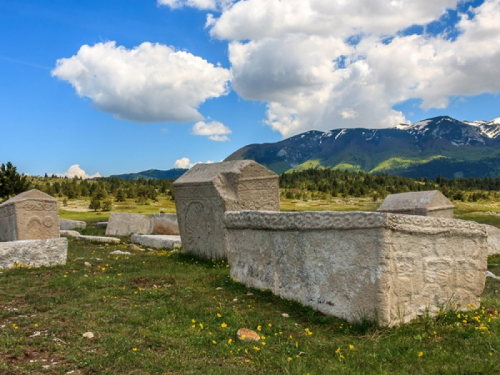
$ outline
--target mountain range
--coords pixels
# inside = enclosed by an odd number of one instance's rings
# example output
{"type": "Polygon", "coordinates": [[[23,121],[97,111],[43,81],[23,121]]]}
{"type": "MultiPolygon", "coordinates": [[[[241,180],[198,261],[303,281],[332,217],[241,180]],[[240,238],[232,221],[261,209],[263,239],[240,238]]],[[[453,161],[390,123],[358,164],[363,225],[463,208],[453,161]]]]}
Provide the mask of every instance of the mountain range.
{"type": "Polygon", "coordinates": [[[153,179],[176,179],[183,175],[188,169],[174,168],[176,169],[171,169],[165,171],[153,169],[136,173],[131,173],[125,174],[115,175],[109,176],[112,177],[127,179],[142,179],[146,180],[153,179]]]}
{"type": "Polygon", "coordinates": [[[500,118],[489,121],[461,121],[445,116],[427,119],[413,124],[401,124],[394,128],[378,129],[355,128],[351,129],[336,129],[325,132],[312,130],[275,143],[253,144],[241,148],[226,158],[225,161],[245,159],[254,160],[279,174],[287,171],[314,168],[330,168],[354,171],[363,171],[371,173],[384,173],[409,177],[422,177],[435,178],[439,175],[450,178],[457,177],[500,177],[500,118]]]}

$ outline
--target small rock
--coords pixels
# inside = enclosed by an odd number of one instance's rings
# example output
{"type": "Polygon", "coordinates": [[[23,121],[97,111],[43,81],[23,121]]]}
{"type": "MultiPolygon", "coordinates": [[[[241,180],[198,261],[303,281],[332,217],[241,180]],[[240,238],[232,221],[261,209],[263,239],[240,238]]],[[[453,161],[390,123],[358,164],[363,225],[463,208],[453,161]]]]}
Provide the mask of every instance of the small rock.
{"type": "Polygon", "coordinates": [[[134,244],[130,244],[126,247],[130,250],[135,251],[143,251],[145,250],[140,247],[134,244]]]}
{"type": "Polygon", "coordinates": [[[83,337],[85,337],[89,339],[90,339],[94,338],[94,334],[91,332],[87,332],[83,334],[83,337]]]}
{"type": "Polygon", "coordinates": [[[258,341],[260,340],[260,336],[254,331],[244,328],[240,328],[237,332],[238,339],[242,341],[258,341]]]}
{"type": "Polygon", "coordinates": [[[132,254],[129,252],[125,252],[120,250],[116,250],[112,252],[109,254],[114,255],[128,255],[132,254]]]}
{"type": "Polygon", "coordinates": [[[224,289],[221,287],[217,287],[216,290],[219,290],[217,291],[222,290],[224,289]]]}
{"type": "Polygon", "coordinates": [[[289,314],[285,313],[282,313],[282,317],[287,318],[289,318],[289,314]]]}
{"type": "Polygon", "coordinates": [[[249,296],[253,296],[253,293],[249,292],[245,295],[249,296]]]}
{"type": "Polygon", "coordinates": [[[88,262],[84,262],[84,266],[87,267],[92,267],[92,264],[88,262]]]}

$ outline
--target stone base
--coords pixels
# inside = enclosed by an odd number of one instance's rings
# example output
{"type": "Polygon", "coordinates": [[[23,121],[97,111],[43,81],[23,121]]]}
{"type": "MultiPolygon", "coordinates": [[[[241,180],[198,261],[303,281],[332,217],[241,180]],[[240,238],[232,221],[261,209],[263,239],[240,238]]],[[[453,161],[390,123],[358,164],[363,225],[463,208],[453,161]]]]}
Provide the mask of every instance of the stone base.
{"type": "Polygon", "coordinates": [[[226,213],[223,218],[227,228],[227,256],[231,269],[231,276],[249,287],[269,289],[274,293],[288,299],[293,299],[329,315],[340,317],[352,322],[373,318],[383,327],[407,322],[427,312],[432,315],[439,309],[456,306],[460,310],[467,310],[470,303],[479,308],[480,296],[484,288],[488,249],[486,229],[482,225],[466,221],[449,219],[370,212],[282,212],[243,211],[226,213]]]}
{"type": "Polygon", "coordinates": [[[18,265],[34,267],[58,265],[62,265],[66,263],[67,257],[68,242],[66,238],[52,238],[54,239],[36,240],[28,240],[5,242],[0,242],[0,268],[9,268],[18,265]]]}
{"type": "Polygon", "coordinates": [[[140,235],[136,234],[131,236],[131,242],[145,246],[158,249],[163,248],[169,249],[180,248],[181,246],[181,237],[177,235],[140,235]]]}

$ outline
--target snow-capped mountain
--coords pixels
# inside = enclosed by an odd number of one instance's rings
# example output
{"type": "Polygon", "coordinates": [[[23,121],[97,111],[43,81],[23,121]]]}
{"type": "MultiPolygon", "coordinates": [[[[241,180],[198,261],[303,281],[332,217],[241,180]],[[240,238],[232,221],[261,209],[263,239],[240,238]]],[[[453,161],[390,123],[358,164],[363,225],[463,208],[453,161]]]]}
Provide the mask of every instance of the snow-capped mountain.
{"type": "Polygon", "coordinates": [[[252,159],[279,173],[292,169],[300,169],[320,167],[368,171],[366,172],[396,174],[415,177],[420,176],[434,177],[438,175],[453,177],[500,176],[500,118],[489,121],[459,121],[446,116],[442,116],[421,121],[414,124],[402,124],[394,128],[386,129],[336,129],[325,132],[312,130],[275,143],[248,145],[229,156],[226,160],[252,159]]]}

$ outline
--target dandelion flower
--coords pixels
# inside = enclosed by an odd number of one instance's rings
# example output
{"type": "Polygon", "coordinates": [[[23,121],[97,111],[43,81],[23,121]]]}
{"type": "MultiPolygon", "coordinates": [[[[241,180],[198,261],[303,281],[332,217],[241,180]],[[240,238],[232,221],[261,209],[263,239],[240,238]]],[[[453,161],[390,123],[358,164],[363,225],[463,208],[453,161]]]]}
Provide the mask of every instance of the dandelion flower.
{"type": "Polygon", "coordinates": [[[342,348],[338,347],[335,352],[335,354],[336,354],[340,353],[341,349],[342,348]]]}
{"type": "Polygon", "coordinates": [[[353,350],[355,348],[354,345],[350,344],[349,347],[350,350],[353,350]]]}
{"type": "Polygon", "coordinates": [[[418,355],[418,357],[422,357],[424,353],[423,352],[419,352],[418,355]]]}
{"type": "Polygon", "coordinates": [[[221,325],[222,328],[226,328],[227,326],[227,325],[224,321],[221,325]]]}
{"type": "Polygon", "coordinates": [[[138,349],[137,348],[133,348],[132,351],[136,352],[138,349]]]}
{"type": "Polygon", "coordinates": [[[232,339],[228,339],[227,343],[230,344],[231,344],[233,340],[232,339]]]}
{"type": "Polygon", "coordinates": [[[212,340],[213,345],[214,344],[216,344],[218,343],[214,340],[212,340]]]}
{"type": "Polygon", "coordinates": [[[223,316],[219,313],[217,313],[217,317],[220,318],[223,316]]]}
{"type": "Polygon", "coordinates": [[[258,325],[257,328],[258,331],[261,331],[262,328],[261,325],[258,325]]]}

